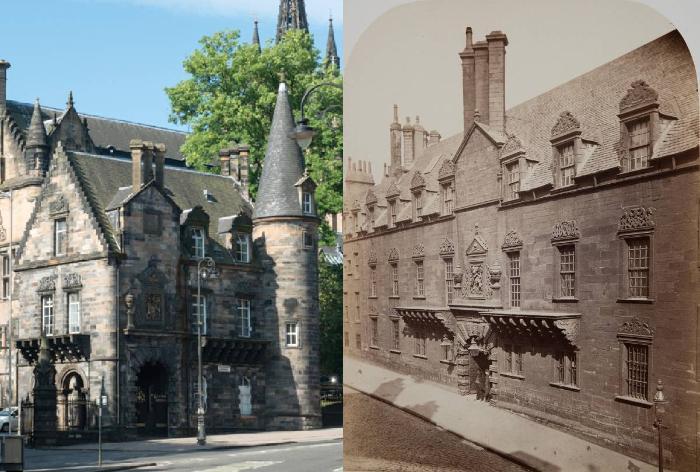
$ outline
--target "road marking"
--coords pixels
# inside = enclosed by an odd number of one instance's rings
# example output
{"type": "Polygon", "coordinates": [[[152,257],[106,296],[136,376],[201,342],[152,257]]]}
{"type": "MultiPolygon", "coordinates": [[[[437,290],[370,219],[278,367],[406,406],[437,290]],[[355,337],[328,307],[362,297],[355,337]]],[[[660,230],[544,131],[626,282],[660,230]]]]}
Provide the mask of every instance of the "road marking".
{"type": "Polygon", "coordinates": [[[321,443],[319,444],[303,445],[291,447],[277,448],[268,449],[263,451],[249,451],[233,453],[228,454],[229,457],[237,457],[247,455],[257,455],[263,453],[271,453],[284,452],[295,451],[301,449],[309,449],[314,448],[334,446],[338,446],[342,447],[342,443],[321,443]]]}
{"type": "Polygon", "coordinates": [[[239,472],[247,470],[257,469],[265,467],[269,467],[275,465],[282,464],[284,461],[247,461],[240,463],[236,464],[232,464],[205,469],[198,470],[197,472],[239,472]]]}

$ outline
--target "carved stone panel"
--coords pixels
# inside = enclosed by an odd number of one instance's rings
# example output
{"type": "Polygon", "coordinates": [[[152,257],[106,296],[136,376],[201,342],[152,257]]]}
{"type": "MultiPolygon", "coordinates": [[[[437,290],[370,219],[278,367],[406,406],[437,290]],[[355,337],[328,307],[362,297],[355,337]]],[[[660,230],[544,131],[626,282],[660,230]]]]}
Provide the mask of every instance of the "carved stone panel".
{"type": "Polygon", "coordinates": [[[68,212],[68,202],[63,195],[59,195],[54,201],[50,202],[49,206],[49,210],[50,214],[57,214],[64,213],[68,212]]]}
{"type": "Polygon", "coordinates": [[[442,242],[439,248],[439,254],[442,256],[453,256],[455,253],[455,248],[453,243],[449,238],[445,238],[442,242]]]}
{"type": "Polygon", "coordinates": [[[567,221],[563,221],[554,225],[552,233],[551,241],[561,241],[577,239],[580,237],[580,233],[577,224],[576,220],[571,220],[567,221]]]}
{"type": "Polygon", "coordinates": [[[580,129],[580,122],[568,111],[563,111],[560,115],[556,123],[552,129],[552,136],[557,136],[565,134],[572,131],[580,129]]]}
{"type": "Polygon", "coordinates": [[[55,282],[56,276],[52,275],[53,276],[47,276],[40,279],[38,290],[40,292],[46,292],[55,291],[56,286],[55,282]]]}
{"type": "Polygon", "coordinates": [[[621,111],[637,107],[643,105],[654,103],[658,101],[658,93],[643,80],[636,80],[631,84],[631,88],[627,90],[627,92],[620,102],[619,106],[621,111]]]}
{"type": "Polygon", "coordinates": [[[652,218],[654,212],[654,208],[647,208],[639,206],[641,207],[626,208],[618,224],[618,232],[628,232],[652,230],[656,224],[652,218]]]}
{"type": "Polygon", "coordinates": [[[163,317],[162,315],[163,305],[163,298],[162,294],[158,293],[150,293],[146,295],[146,310],[145,317],[147,321],[162,321],[163,317]]]}
{"type": "Polygon", "coordinates": [[[618,336],[627,336],[647,338],[652,338],[654,334],[654,330],[650,327],[648,323],[643,322],[636,317],[623,323],[618,330],[618,336]]]}
{"type": "Polygon", "coordinates": [[[455,175],[455,167],[454,162],[450,159],[445,159],[439,170],[438,177],[439,180],[446,179],[455,175]]]}
{"type": "Polygon", "coordinates": [[[63,280],[63,289],[66,290],[70,289],[74,289],[82,287],[82,282],[80,274],[76,273],[69,273],[64,275],[63,280]]]}
{"type": "Polygon", "coordinates": [[[423,258],[425,255],[425,249],[424,244],[420,243],[413,247],[412,258],[417,259],[423,258]]]}
{"type": "Polygon", "coordinates": [[[522,247],[523,243],[522,239],[516,231],[509,231],[505,236],[503,244],[501,249],[508,249],[522,247]]]}
{"type": "Polygon", "coordinates": [[[397,248],[391,248],[388,254],[388,261],[391,262],[397,262],[399,259],[399,253],[397,248]]]}

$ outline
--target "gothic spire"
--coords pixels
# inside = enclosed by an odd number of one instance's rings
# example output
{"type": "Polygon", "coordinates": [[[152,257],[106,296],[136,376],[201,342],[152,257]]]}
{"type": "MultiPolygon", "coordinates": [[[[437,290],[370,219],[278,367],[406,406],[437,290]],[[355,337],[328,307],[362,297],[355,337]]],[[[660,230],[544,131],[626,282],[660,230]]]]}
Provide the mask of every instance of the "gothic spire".
{"type": "Polygon", "coordinates": [[[291,108],[289,103],[286,84],[282,82],[280,84],[265,156],[254,211],[253,218],[261,218],[285,216],[303,216],[298,194],[298,189],[294,186],[304,173],[304,160],[301,150],[294,137],[295,126],[291,108]]]}
{"type": "Polygon", "coordinates": [[[325,63],[326,67],[331,67],[332,64],[336,69],[340,67],[340,60],[338,56],[336,44],[334,35],[333,22],[332,15],[329,19],[329,23],[326,54],[325,63]]]}
{"type": "Polygon", "coordinates": [[[69,95],[68,100],[66,104],[67,108],[70,108],[74,106],[74,103],[72,91],[69,91],[69,95]]]}
{"type": "Polygon", "coordinates": [[[47,137],[45,128],[43,122],[42,113],[38,97],[35,102],[29,128],[27,134],[26,146],[29,148],[36,147],[47,147],[47,137]]]}
{"type": "Polygon", "coordinates": [[[292,29],[302,29],[308,32],[308,24],[305,9],[304,0],[280,0],[280,5],[279,9],[276,42],[278,43],[286,32],[292,29]]]}
{"type": "Polygon", "coordinates": [[[254,22],[254,29],[253,33],[252,44],[256,45],[259,53],[261,51],[261,47],[258,28],[258,21],[257,18],[254,22]]]}

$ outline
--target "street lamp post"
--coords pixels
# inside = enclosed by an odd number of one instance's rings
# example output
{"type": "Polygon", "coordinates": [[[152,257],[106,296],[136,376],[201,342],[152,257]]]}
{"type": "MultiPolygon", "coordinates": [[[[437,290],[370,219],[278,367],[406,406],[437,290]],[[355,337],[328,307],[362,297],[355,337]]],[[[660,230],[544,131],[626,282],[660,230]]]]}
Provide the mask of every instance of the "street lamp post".
{"type": "Polygon", "coordinates": [[[198,366],[198,376],[197,380],[198,390],[197,423],[197,444],[201,446],[206,444],[204,398],[202,388],[202,331],[203,323],[201,309],[202,305],[201,298],[201,279],[214,278],[217,276],[215,262],[211,257],[202,257],[197,264],[197,344],[198,366]]]}
{"type": "Polygon", "coordinates": [[[300,105],[301,118],[295,128],[293,137],[297,142],[303,152],[309,147],[316,131],[308,125],[308,120],[305,116],[304,111],[304,106],[309,96],[318,89],[325,86],[335,87],[341,89],[343,88],[338,84],[330,82],[322,82],[307,89],[302,97],[300,105]]]}
{"type": "Polygon", "coordinates": [[[657,383],[656,390],[654,397],[655,420],[653,425],[658,431],[658,471],[663,472],[663,453],[662,434],[662,430],[668,426],[663,425],[663,416],[665,413],[665,405],[668,403],[663,392],[664,387],[662,381],[659,379],[657,383]]]}

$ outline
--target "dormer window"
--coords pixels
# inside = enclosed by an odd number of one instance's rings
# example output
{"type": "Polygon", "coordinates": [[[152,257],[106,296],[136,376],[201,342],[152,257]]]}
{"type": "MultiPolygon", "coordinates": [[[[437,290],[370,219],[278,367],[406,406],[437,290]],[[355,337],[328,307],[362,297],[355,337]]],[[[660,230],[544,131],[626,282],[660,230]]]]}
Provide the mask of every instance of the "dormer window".
{"type": "Polygon", "coordinates": [[[192,228],[192,236],[193,254],[195,258],[205,258],[205,243],[204,245],[205,235],[203,228],[192,228]]]}
{"type": "Polygon", "coordinates": [[[392,227],[396,227],[397,217],[397,203],[396,199],[390,200],[389,203],[390,225],[392,227]]]}
{"type": "Polygon", "coordinates": [[[452,215],[454,208],[454,193],[453,182],[449,182],[442,185],[442,215],[452,215]]]}
{"type": "Polygon", "coordinates": [[[630,171],[648,167],[648,160],[650,153],[650,139],[649,118],[642,118],[626,124],[629,136],[629,157],[623,161],[623,171],[630,171]]]}
{"type": "Polygon", "coordinates": [[[306,214],[313,214],[314,212],[313,205],[313,201],[312,194],[308,192],[303,192],[302,195],[302,203],[303,213],[306,214]]]}
{"type": "Polygon", "coordinates": [[[236,262],[245,263],[250,263],[250,246],[249,242],[250,237],[248,234],[238,233],[235,239],[235,256],[236,262]]]}
{"type": "Polygon", "coordinates": [[[575,161],[574,144],[570,143],[559,147],[559,160],[560,186],[563,187],[569,186],[574,184],[575,170],[575,161]]]}
{"type": "Polygon", "coordinates": [[[368,220],[369,226],[368,230],[373,231],[375,226],[375,210],[374,205],[370,205],[367,209],[368,213],[368,220]]]}
{"type": "Polygon", "coordinates": [[[422,191],[418,191],[413,194],[414,216],[414,221],[418,221],[421,219],[422,213],[422,191]]]}
{"type": "Polygon", "coordinates": [[[507,181],[505,200],[513,200],[518,198],[520,186],[520,174],[519,163],[517,160],[505,165],[507,181]]]}

